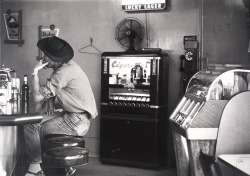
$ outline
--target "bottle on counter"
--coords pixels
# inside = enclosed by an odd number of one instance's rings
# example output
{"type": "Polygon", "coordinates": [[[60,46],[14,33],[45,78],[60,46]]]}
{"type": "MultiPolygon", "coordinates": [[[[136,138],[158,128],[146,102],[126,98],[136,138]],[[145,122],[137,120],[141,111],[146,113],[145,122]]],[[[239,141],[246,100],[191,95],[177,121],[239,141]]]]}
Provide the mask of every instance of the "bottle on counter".
{"type": "Polygon", "coordinates": [[[136,72],[135,77],[135,78],[137,81],[137,83],[141,84],[143,81],[143,69],[140,64],[137,64],[135,67],[136,72]]]}
{"type": "Polygon", "coordinates": [[[135,78],[138,79],[142,79],[143,77],[143,69],[139,64],[135,66],[136,72],[135,78]]]}
{"type": "Polygon", "coordinates": [[[134,83],[135,79],[136,72],[135,68],[132,68],[131,71],[130,82],[133,83],[134,83]]]}
{"type": "Polygon", "coordinates": [[[24,75],[24,78],[22,88],[22,103],[21,101],[22,107],[22,114],[28,113],[29,111],[29,89],[27,75],[24,75]]]}

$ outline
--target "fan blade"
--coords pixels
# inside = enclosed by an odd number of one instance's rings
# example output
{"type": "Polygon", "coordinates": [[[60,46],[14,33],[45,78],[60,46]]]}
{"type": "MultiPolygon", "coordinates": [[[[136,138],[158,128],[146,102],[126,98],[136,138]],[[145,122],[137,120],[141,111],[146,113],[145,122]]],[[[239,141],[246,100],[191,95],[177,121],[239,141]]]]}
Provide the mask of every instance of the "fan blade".
{"type": "Polygon", "coordinates": [[[126,21],[123,25],[128,29],[130,29],[130,27],[128,23],[128,21],[126,21]]]}
{"type": "Polygon", "coordinates": [[[132,28],[132,20],[128,20],[124,23],[124,27],[125,26],[129,29],[131,30],[132,28]]]}
{"type": "Polygon", "coordinates": [[[122,47],[126,47],[130,46],[125,44],[128,43],[128,36],[123,32],[124,33],[119,33],[117,38],[116,36],[116,40],[118,41],[118,44],[119,42],[122,47]]]}
{"type": "Polygon", "coordinates": [[[119,40],[124,47],[127,47],[130,46],[125,44],[129,43],[127,39],[128,38],[123,38],[125,39],[119,40]],[[123,41],[124,41],[124,42],[123,43],[123,41]]]}
{"type": "Polygon", "coordinates": [[[133,24],[132,26],[133,21],[131,19],[130,21],[130,28],[132,31],[133,28],[133,24]]]}
{"type": "Polygon", "coordinates": [[[121,33],[123,35],[127,35],[126,32],[130,30],[128,29],[121,29],[123,30],[118,30],[118,33],[121,33]]]}
{"type": "Polygon", "coordinates": [[[120,41],[128,37],[126,34],[124,37],[117,39],[120,41]]]}
{"type": "Polygon", "coordinates": [[[138,21],[132,21],[134,22],[133,27],[133,28],[140,27],[141,27],[140,23],[136,22],[138,21]]]}
{"type": "Polygon", "coordinates": [[[126,33],[127,29],[126,31],[124,30],[120,31],[119,29],[117,32],[117,38],[119,39],[127,37],[126,33]]]}

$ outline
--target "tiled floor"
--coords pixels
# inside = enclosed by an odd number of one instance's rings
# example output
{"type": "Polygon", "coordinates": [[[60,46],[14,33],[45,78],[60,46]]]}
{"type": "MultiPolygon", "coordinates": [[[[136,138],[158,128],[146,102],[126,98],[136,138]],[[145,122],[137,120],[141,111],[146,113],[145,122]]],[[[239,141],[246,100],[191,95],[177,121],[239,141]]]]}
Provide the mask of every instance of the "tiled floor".
{"type": "MultiPolygon", "coordinates": [[[[85,165],[77,168],[76,175],[77,176],[177,176],[177,174],[175,170],[170,170],[166,168],[154,169],[156,170],[150,169],[145,169],[132,167],[120,166],[105,164],[104,164],[100,162],[100,158],[96,157],[90,157],[88,163],[85,165]]],[[[11,176],[24,176],[27,170],[27,166],[26,162],[23,162],[23,164],[19,166],[15,173],[11,176]]]]}
{"type": "Polygon", "coordinates": [[[158,169],[156,170],[146,169],[136,168],[130,167],[118,166],[103,164],[100,162],[99,158],[90,157],[87,165],[83,166],[77,170],[77,176],[177,176],[177,175],[176,171],[172,170],[169,170],[165,168],[158,169]]]}

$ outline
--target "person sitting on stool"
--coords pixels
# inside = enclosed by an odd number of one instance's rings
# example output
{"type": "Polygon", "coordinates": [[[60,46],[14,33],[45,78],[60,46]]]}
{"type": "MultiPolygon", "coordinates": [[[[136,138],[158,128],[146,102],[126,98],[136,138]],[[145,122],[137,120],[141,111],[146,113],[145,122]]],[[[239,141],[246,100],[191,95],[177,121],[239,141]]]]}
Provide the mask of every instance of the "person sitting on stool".
{"type": "Polygon", "coordinates": [[[39,175],[44,175],[40,167],[41,159],[41,145],[44,137],[49,134],[61,134],[83,136],[88,132],[90,125],[90,119],[95,119],[98,113],[95,100],[90,83],[86,75],[78,64],[70,59],[74,57],[74,52],[71,46],[64,40],[55,36],[52,37],[44,38],[38,41],[37,46],[42,52],[43,50],[45,56],[39,61],[32,74],[33,94],[35,102],[43,102],[41,112],[43,115],[43,119],[41,123],[35,124],[29,124],[24,126],[24,131],[26,152],[29,158],[29,163],[30,165],[26,176],[39,175]],[[44,85],[40,85],[38,71],[44,68],[53,68],[53,73],[44,85]],[[54,106],[55,100],[56,98],[63,111],[61,112],[54,112],[54,106]]]}

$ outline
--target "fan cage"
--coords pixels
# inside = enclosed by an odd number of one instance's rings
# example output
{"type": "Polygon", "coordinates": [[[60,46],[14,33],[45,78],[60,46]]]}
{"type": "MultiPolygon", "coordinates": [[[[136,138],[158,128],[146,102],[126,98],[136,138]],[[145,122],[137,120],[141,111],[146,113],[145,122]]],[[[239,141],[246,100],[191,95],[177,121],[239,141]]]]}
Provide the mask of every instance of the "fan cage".
{"type": "Polygon", "coordinates": [[[140,46],[140,45],[142,42],[145,34],[144,27],[143,23],[138,19],[137,18],[129,17],[130,18],[126,18],[120,21],[116,27],[115,38],[116,41],[119,46],[123,48],[127,49],[131,47],[131,42],[132,42],[133,48],[134,46],[137,50],[140,46]],[[130,34],[131,31],[134,31],[136,34],[135,38],[131,41],[130,34]]]}

